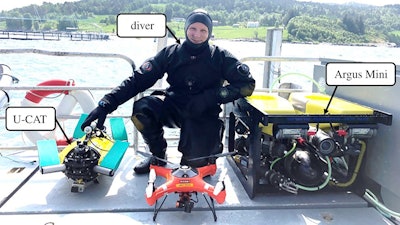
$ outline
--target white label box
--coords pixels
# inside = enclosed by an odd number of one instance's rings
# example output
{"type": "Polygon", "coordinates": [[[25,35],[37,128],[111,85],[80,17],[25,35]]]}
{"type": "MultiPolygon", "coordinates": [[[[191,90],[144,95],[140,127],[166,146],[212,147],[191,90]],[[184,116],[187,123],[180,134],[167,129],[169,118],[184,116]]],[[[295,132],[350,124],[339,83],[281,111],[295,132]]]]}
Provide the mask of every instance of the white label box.
{"type": "Polygon", "coordinates": [[[56,111],[54,107],[8,107],[5,114],[6,120],[6,129],[10,131],[53,131],[56,127],[56,111]]]}
{"type": "Polygon", "coordinates": [[[117,15],[117,36],[120,37],[130,38],[137,37],[164,37],[166,34],[166,18],[165,14],[159,14],[153,13],[147,14],[127,13],[117,15]]]}
{"type": "Polygon", "coordinates": [[[391,86],[395,85],[396,81],[396,65],[391,62],[331,62],[326,64],[326,81],[327,85],[336,86],[391,86]]]}

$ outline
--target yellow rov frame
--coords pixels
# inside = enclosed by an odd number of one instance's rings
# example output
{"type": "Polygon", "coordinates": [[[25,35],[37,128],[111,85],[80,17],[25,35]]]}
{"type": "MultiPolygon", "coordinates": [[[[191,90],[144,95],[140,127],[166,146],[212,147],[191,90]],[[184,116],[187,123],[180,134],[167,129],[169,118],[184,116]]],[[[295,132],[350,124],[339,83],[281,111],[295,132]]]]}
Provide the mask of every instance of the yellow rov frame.
{"type": "MultiPolygon", "coordinates": [[[[331,96],[325,94],[317,93],[297,92],[291,93],[288,99],[283,98],[276,94],[261,92],[256,92],[251,96],[247,97],[247,101],[261,112],[265,112],[271,115],[299,115],[303,114],[314,115],[323,115],[331,96]]],[[[368,107],[342,99],[337,97],[333,97],[329,109],[329,115],[373,115],[374,110],[368,107]]],[[[272,129],[273,123],[266,126],[262,126],[262,132],[267,134],[272,135],[272,129]]],[[[336,124],[320,123],[319,128],[327,128],[336,124]]],[[[315,125],[314,123],[309,125],[315,125]]]]}
{"type": "Polygon", "coordinates": [[[126,130],[122,118],[110,118],[112,137],[100,130],[91,128],[86,131],[86,133],[81,130],[81,125],[88,115],[82,114],[75,128],[73,137],[75,141],[68,145],[59,153],[55,139],[37,141],[39,160],[39,166],[42,174],[58,172],[62,172],[70,179],[74,181],[71,188],[71,192],[83,192],[87,183],[92,181],[97,182],[97,177],[100,175],[113,176],[119,165],[129,145],[127,138],[126,130]]]}

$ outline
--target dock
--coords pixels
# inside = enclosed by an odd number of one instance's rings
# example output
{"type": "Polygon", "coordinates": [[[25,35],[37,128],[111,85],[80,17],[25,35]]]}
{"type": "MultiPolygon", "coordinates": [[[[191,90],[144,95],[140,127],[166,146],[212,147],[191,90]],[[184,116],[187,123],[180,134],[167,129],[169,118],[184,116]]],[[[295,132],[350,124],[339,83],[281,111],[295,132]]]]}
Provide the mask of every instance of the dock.
{"type": "Polygon", "coordinates": [[[26,40],[51,40],[58,41],[64,39],[74,41],[82,41],[103,40],[109,40],[110,36],[107,34],[102,33],[86,32],[71,32],[49,31],[6,31],[2,30],[4,31],[0,31],[0,39],[26,40]]]}

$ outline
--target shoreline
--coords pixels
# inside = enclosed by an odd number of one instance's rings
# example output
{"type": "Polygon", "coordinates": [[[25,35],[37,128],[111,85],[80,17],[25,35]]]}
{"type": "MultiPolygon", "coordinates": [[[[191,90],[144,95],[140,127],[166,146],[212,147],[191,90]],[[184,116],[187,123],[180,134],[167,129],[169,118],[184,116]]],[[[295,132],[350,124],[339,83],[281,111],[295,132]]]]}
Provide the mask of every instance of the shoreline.
{"type": "MultiPolygon", "coordinates": [[[[298,44],[317,45],[323,45],[342,46],[351,46],[370,47],[391,47],[395,48],[400,47],[400,46],[396,46],[396,44],[392,43],[337,43],[321,42],[317,43],[311,42],[290,42],[283,40],[282,43],[291,44],[298,44]]],[[[212,40],[225,40],[241,42],[266,42],[263,40],[252,38],[248,38],[232,39],[216,38],[212,40]]]]}
{"type": "MultiPolygon", "coordinates": [[[[30,33],[33,35],[21,35],[19,31],[11,32],[13,31],[0,31],[0,39],[19,40],[41,40],[58,41],[62,39],[69,39],[72,41],[103,41],[114,40],[119,38],[116,33],[110,33],[88,32],[75,32],[69,34],[71,35],[65,35],[69,32],[58,32],[54,35],[56,33],[48,32],[21,32],[24,33],[30,33]],[[4,33],[11,33],[15,36],[11,37],[4,33]]],[[[282,43],[289,44],[295,44],[318,45],[346,46],[373,47],[379,47],[398,48],[395,43],[384,42],[376,43],[340,43],[318,42],[290,42],[282,39],[282,43]]],[[[235,42],[264,42],[266,41],[256,38],[236,38],[232,39],[226,38],[213,38],[210,40],[220,41],[218,40],[223,40],[235,42]]]]}

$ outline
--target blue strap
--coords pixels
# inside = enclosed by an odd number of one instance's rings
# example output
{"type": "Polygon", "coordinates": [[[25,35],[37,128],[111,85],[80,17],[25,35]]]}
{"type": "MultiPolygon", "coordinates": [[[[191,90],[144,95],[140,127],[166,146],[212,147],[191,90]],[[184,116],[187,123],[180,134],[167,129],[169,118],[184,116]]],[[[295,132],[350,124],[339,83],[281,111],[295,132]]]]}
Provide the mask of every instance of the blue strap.
{"type": "Polygon", "coordinates": [[[113,117],[115,118],[110,118],[110,122],[113,139],[123,141],[128,139],[127,137],[127,133],[125,127],[123,119],[119,117],[113,117]]]}
{"type": "Polygon", "coordinates": [[[39,158],[39,165],[42,167],[56,165],[60,164],[60,161],[56,142],[53,138],[49,140],[38,140],[37,143],[39,158]]]}
{"type": "Polygon", "coordinates": [[[129,145],[129,142],[123,141],[119,141],[117,140],[111,148],[100,164],[100,166],[113,170],[115,170],[118,168],[121,161],[129,145]]]}
{"type": "Polygon", "coordinates": [[[73,137],[74,139],[78,139],[84,136],[86,134],[81,130],[81,126],[85,120],[88,116],[88,114],[81,114],[80,118],[76,126],[75,127],[74,134],[73,132],[73,137]]]}

